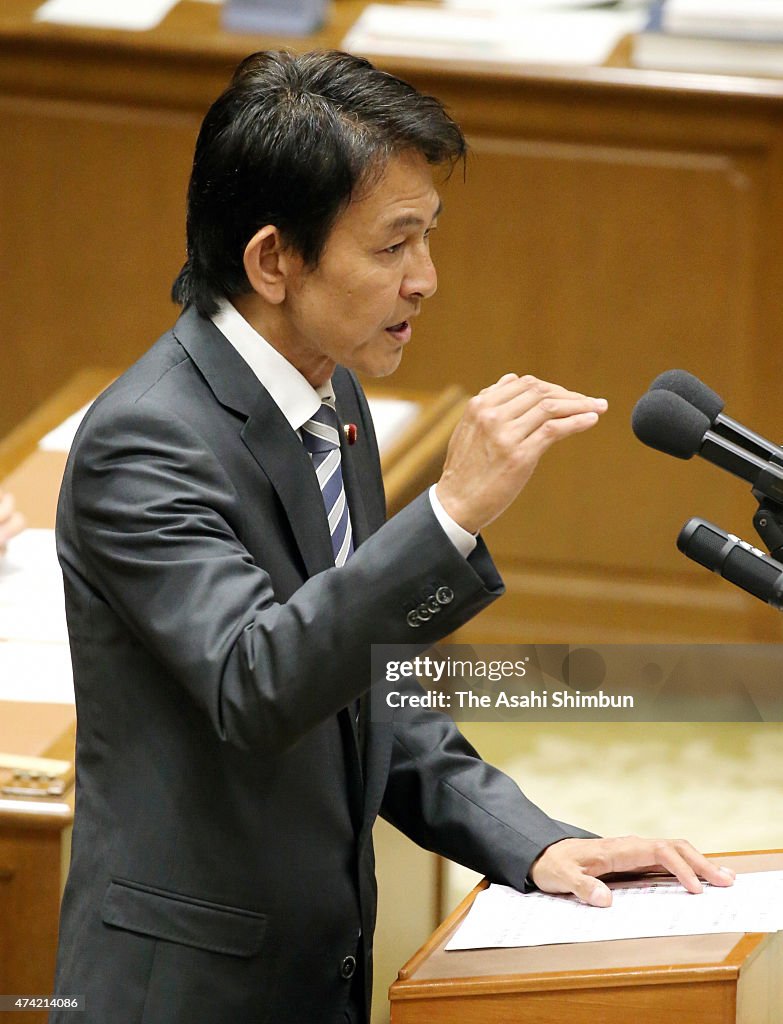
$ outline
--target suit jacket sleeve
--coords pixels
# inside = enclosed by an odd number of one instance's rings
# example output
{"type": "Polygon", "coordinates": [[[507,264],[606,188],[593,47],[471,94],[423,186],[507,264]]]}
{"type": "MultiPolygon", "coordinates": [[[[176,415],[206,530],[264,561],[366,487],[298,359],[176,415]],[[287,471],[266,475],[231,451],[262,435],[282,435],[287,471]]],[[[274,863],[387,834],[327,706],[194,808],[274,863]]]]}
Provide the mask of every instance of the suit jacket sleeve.
{"type": "Polygon", "coordinates": [[[71,455],[60,501],[60,560],[86,566],[100,599],[108,602],[146,649],[160,661],[208,716],[219,735],[229,743],[274,752],[287,747],[369,687],[371,643],[433,643],[464,623],[502,592],[502,583],[490,561],[466,563],[437,524],[426,493],[385,524],[359,548],[346,566],[314,575],[284,603],[277,602],[269,573],[252,559],[236,527],[249,510],[240,508],[231,480],[200,434],[171,412],[143,399],[126,402],[98,403],[85,423],[71,455]],[[437,586],[448,586],[455,598],[442,613],[414,631],[406,619],[410,607],[437,586]]]}
{"type": "Polygon", "coordinates": [[[447,715],[429,710],[403,710],[394,723],[393,745],[388,782],[380,814],[421,846],[520,891],[530,888],[528,877],[532,862],[551,844],[569,837],[591,838],[594,834],[551,818],[524,795],[512,779],[482,759],[447,715]]]}

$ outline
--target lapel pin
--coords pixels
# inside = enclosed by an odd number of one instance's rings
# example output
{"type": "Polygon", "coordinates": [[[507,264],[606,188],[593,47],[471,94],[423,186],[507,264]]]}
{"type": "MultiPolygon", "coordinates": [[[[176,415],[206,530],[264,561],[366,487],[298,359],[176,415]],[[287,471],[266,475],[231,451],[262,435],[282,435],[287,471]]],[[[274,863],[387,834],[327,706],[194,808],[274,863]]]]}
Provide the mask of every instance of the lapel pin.
{"type": "Polygon", "coordinates": [[[348,445],[352,446],[356,443],[358,436],[358,430],[356,424],[352,423],[346,423],[343,428],[348,445]]]}

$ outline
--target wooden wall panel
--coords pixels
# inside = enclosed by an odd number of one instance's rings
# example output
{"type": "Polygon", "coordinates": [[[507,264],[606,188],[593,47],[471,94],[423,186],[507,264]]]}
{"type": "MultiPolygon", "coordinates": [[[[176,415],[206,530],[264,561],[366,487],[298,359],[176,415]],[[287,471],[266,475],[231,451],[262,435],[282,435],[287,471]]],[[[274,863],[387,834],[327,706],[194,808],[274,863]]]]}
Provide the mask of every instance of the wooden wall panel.
{"type": "Polygon", "coordinates": [[[528,86],[507,104],[506,138],[494,123],[471,135],[472,153],[464,184],[456,174],[445,189],[446,207],[433,247],[441,282],[396,379],[401,382],[449,374],[471,391],[510,370],[533,373],[609,399],[610,411],[596,429],[548,452],[522,498],[486,534],[503,567],[511,595],[464,629],[463,640],[548,640],[779,639],[781,622],[775,613],[706,574],[677,552],[674,541],[685,519],[698,514],[752,540],[754,503],[747,485],[696,459],[683,463],[643,448],[630,431],[630,411],[653,377],[666,369],[685,366],[725,396],[728,412],[775,439],[778,434],[774,389],[781,313],[768,304],[778,285],[779,262],[764,255],[779,248],[773,217],[779,209],[780,123],[759,112],[727,118],[721,108],[694,111],[686,96],[662,105],[653,96],[621,117],[609,101],[576,116],[561,96],[551,102],[551,119],[542,116],[542,97],[528,86]]]}
{"type": "Polygon", "coordinates": [[[657,470],[669,486],[668,502],[686,516],[689,501],[709,488],[709,507],[742,526],[743,493],[714,471],[696,489],[692,465],[686,470],[643,449],[628,429],[632,404],[659,371],[684,364],[715,381],[715,346],[726,346],[718,375],[735,399],[747,358],[741,342],[754,335],[743,268],[752,256],[744,236],[753,208],[744,179],[725,158],[652,154],[646,162],[635,152],[553,145],[486,145],[478,139],[465,193],[450,225],[448,209],[435,248],[443,268],[439,309],[427,312],[438,321],[436,329],[462,341],[459,345],[426,344],[426,361],[443,373],[458,374],[465,387],[490,382],[508,370],[532,373],[609,399],[610,411],[596,430],[553,450],[543,461],[524,499],[492,529],[493,551],[507,564],[521,555],[520,538],[547,536],[546,546],[524,558],[527,563],[597,566],[643,571],[650,563],[650,542],[657,546],[659,569],[678,570],[679,558],[671,549],[670,526],[657,517],[644,527],[648,512],[659,503],[653,478],[657,470]],[[439,257],[444,248],[461,255],[461,261],[439,257]],[[478,224],[462,213],[480,207],[478,224]]]}
{"type": "Polygon", "coordinates": [[[166,292],[183,260],[185,193],[198,119],[187,115],[72,102],[0,99],[0,129],[15,144],[0,148],[0,248],[4,261],[3,343],[0,349],[0,379],[3,393],[0,432],[5,431],[79,369],[91,365],[127,365],[169,326],[176,311],[166,292]]]}
{"type": "MultiPolygon", "coordinates": [[[[542,69],[472,65],[433,66],[399,57],[383,64],[447,103],[473,144],[464,183],[459,168],[445,189],[446,209],[433,246],[440,273],[440,292],[429,304],[392,386],[440,388],[452,381],[473,392],[512,367],[608,397],[611,410],[596,430],[550,453],[521,501],[486,534],[509,585],[509,595],[470,626],[465,639],[583,640],[654,639],[781,639],[779,616],[683,559],[674,548],[676,533],[696,513],[752,538],[749,488],[702,463],[679,464],[636,443],[628,426],[631,407],[654,375],[684,364],[725,395],[730,413],[772,437],[778,435],[776,388],[783,372],[783,83],[607,68],[542,69]]],[[[152,33],[99,32],[31,24],[32,0],[7,0],[0,15],[0,130],[9,142],[0,149],[0,247],[6,272],[0,291],[4,319],[0,363],[0,433],[85,365],[125,366],[171,323],[176,311],[166,297],[184,249],[184,195],[200,117],[242,55],[266,45],[334,46],[363,5],[357,0],[340,0],[322,34],[305,41],[233,36],[219,29],[217,9],[186,0],[152,33]]]]}

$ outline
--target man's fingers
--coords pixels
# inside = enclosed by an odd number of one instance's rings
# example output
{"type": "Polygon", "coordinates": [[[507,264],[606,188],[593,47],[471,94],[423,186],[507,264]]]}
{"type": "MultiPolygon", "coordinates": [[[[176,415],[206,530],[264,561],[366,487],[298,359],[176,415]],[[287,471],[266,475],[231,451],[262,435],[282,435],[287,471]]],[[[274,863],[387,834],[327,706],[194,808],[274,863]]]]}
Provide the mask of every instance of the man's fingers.
{"type": "Polygon", "coordinates": [[[698,876],[713,884],[727,887],[734,883],[734,872],[706,858],[686,840],[643,839],[634,835],[607,839],[568,839],[560,841],[547,848],[531,866],[530,875],[533,881],[542,891],[554,893],[573,893],[592,906],[603,907],[611,905],[611,891],[601,879],[628,872],[641,873],[664,870],[674,876],[690,893],[701,893],[704,888],[698,876]]]}
{"type": "Polygon", "coordinates": [[[714,885],[723,886],[732,885],[737,875],[732,869],[719,865],[715,861],[704,856],[686,840],[678,840],[675,845],[682,851],[699,877],[714,885]]]}
{"type": "Polygon", "coordinates": [[[594,411],[588,411],[559,418],[547,419],[528,435],[525,439],[533,459],[537,461],[545,451],[555,443],[571,435],[588,430],[598,422],[599,414],[594,411]]]}
{"type": "Polygon", "coordinates": [[[583,901],[591,906],[605,908],[611,906],[612,902],[612,893],[608,886],[601,881],[590,876],[586,876],[586,880],[589,884],[589,889],[585,885],[586,895],[577,894],[583,901]]]}
{"type": "Polygon", "coordinates": [[[606,405],[605,399],[594,399],[579,392],[571,391],[557,384],[539,379],[530,374],[521,376],[510,373],[504,375],[495,383],[482,389],[478,394],[494,404],[508,406],[503,410],[518,416],[520,405],[523,412],[540,402],[558,398],[562,399],[585,400],[602,403],[604,409],[606,405]],[[515,403],[512,407],[509,403],[515,403]]]}
{"type": "Polygon", "coordinates": [[[549,419],[559,419],[585,412],[595,412],[601,415],[608,407],[605,400],[567,392],[544,395],[536,391],[529,390],[516,392],[506,400],[500,401],[490,396],[484,400],[487,404],[477,409],[478,416],[486,415],[511,428],[517,432],[519,440],[523,440],[549,419]]]}
{"type": "Polygon", "coordinates": [[[658,844],[659,850],[659,861],[690,893],[703,893],[703,887],[695,870],[673,843],[663,842],[658,844]]]}
{"type": "Polygon", "coordinates": [[[673,840],[641,839],[635,835],[607,841],[608,869],[595,872],[600,874],[629,871],[647,872],[663,870],[677,877],[686,888],[693,892],[703,891],[699,879],[703,879],[714,885],[725,886],[731,885],[736,877],[733,871],[704,856],[689,841],[680,839],[673,840]]]}
{"type": "Polygon", "coordinates": [[[519,379],[517,374],[513,373],[506,373],[493,384],[487,386],[479,391],[478,394],[483,395],[494,391],[501,387],[505,384],[519,379]]]}
{"type": "Polygon", "coordinates": [[[534,433],[547,422],[561,420],[588,413],[595,413],[597,419],[607,408],[606,401],[585,396],[549,397],[525,408],[525,395],[517,400],[508,403],[502,410],[516,413],[513,426],[521,440],[534,433]]]}
{"type": "Polygon", "coordinates": [[[475,534],[497,518],[524,488],[544,451],[558,440],[591,428],[606,408],[605,400],[591,398],[528,375],[521,377],[509,372],[470,399],[465,410],[450,439],[443,471],[437,485],[437,495],[445,512],[464,529],[475,534]]]}
{"type": "Polygon", "coordinates": [[[504,435],[507,442],[514,446],[522,444],[530,438],[533,443],[540,442],[542,452],[556,440],[593,426],[607,407],[606,400],[570,393],[543,397],[540,393],[529,390],[515,393],[508,401],[499,402],[491,396],[485,396],[485,402],[477,402],[472,411],[475,417],[475,422],[489,432],[502,430],[504,434],[497,434],[498,440],[504,435]],[[533,436],[543,429],[541,437],[533,436]]]}
{"type": "MultiPolygon", "coordinates": [[[[469,402],[469,417],[479,429],[489,434],[510,430],[514,432],[506,435],[506,441],[515,446],[524,442],[550,421],[567,420],[589,413],[602,414],[607,408],[607,400],[595,398],[571,391],[529,375],[521,377],[507,373],[494,384],[483,390],[469,402]]],[[[562,433],[562,428],[546,428],[541,438],[535,439],[542,442],[541,452],[558,438],[589,428],[597,421],[592,417],[569,426],[562,433]]]]}
{"type": "Polygon", "coordinates": [[[663,868],[673,874],[692,892],[701,892],[703,888],[698,880],[702,879],[716,886],[730,886],[736,878],[736,873],[731,869],[720,865],[713,860],[705,857],[686,840],[676,840],[669,842],[660,842],[658,853],[660,864],[663,868]],[[693,888],[689,883],[691,876],[696,878],[698,888],[693,888]],[[686,866],[684,870],[685,878],[681,873],[683,863],[686,866]]]}
{"type": "Polygon", "coordinates": [[[596,907],[609,907],[612,902],[612,893],[608,886],[601,880],[583,870],[578,869],[563,879],[562,892],[571,893],[587,904],[596,907]]]}

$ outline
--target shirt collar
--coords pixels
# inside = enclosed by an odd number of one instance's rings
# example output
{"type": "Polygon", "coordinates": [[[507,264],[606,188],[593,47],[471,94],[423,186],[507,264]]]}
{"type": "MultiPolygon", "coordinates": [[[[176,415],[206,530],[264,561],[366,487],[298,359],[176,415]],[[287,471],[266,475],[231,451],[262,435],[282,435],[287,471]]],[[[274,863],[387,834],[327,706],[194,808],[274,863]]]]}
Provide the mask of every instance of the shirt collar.
{"type": "Polygon", "coordinates": [[[310,419],[325,400],[334,408],[335,400],[331,379],[316,390],[297,369],[253,328],[228,300],[221,300],[217,313],[211,319],[216,326],[247,364],[270,395],[294,430],[299,431],[303,424],[310,419]]]}

